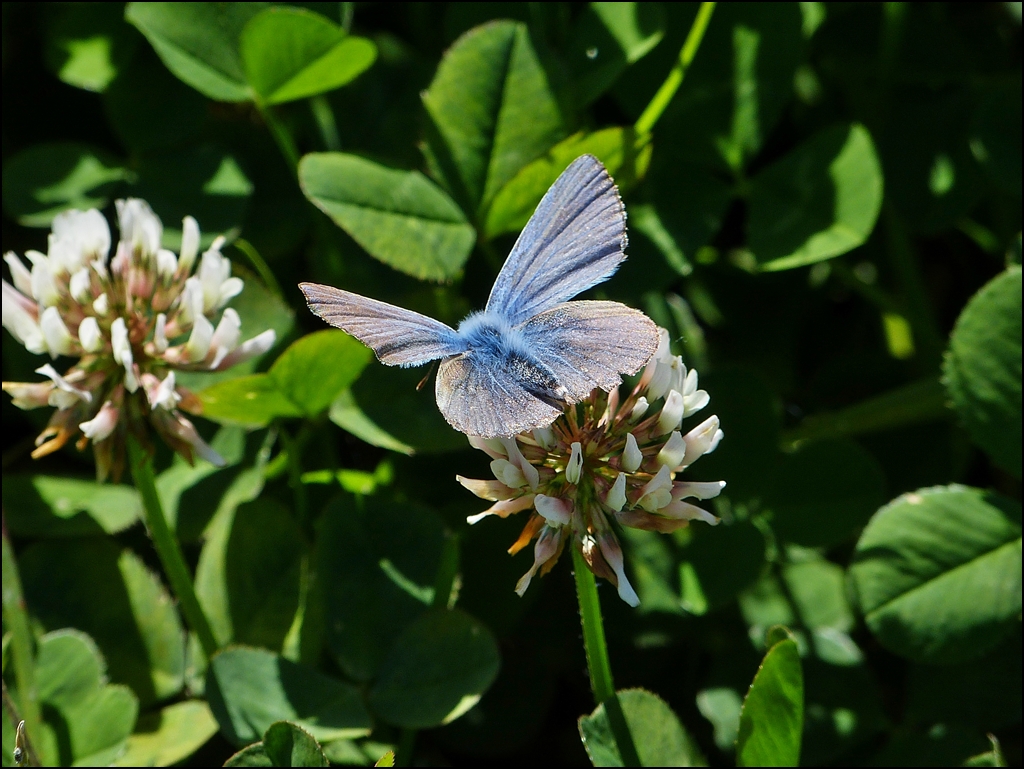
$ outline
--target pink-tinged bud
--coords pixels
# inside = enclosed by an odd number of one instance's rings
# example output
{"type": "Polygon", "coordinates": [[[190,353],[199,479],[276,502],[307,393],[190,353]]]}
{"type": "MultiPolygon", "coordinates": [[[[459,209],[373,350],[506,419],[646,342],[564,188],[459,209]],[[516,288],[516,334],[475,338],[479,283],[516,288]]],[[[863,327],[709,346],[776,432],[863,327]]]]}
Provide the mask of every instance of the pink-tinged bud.
{"type": "Polygon", "coordinates": [[[198,251],[200,240],[200,232],[198,224],[192,216],[186,216],[183,221],[181,246],[178,264],[178,271],[183,275],[188,274],[193,267],[198,251]]]}
{"type": "Polygon", "coordinates": [[[561,548],[562,528],[554,528],[545,526],[541,531],[534,549],[534,564],[526,574],[518,581],[515,590],[520,597],[524,595],[532,579],[541,567],[558,554],[561,548]]]}
{"type": "Polygon", "coordinates": [[[56,386],[49,394],[49,404],[60,409],[65,409],[81,401],[88,403],[92,403],[92,394],[71,384],[67,379],[62,377],[50,364],[46,364],[35,370],[36,373],[49,377],[56,386]]]}
{"type": "Polygon", "coordinates": [[[210,369],[220,371],[228,369],[233,366],[263,354],[273,347],[276,340],[276,332],[272,329],[263,332],[242,344],[226,355],[220,363],[210,369]]]}
{"type": "Polygon", "coordinates": [[[21,260],[12,252],[7,252],[4,256],[4,260],[9,266],[15,288],[24,295],[29,296],[33,295],[31,273],[21,260]]]}
{"type": "Polygon", "coordinates": [[[211,369],[217,368],[228,354],[238,346],[240,336],[241,322],[237,312],[231,308],[226,308],[211,340],[211,349],[213,353],[213,358],[210,364],[211,369]]]}
{"type": "Polygon", "coordinates": [[[583,461],[581,442],[573,442],[571,445],[571,454],[565,469],[565,476],[567,481],[572,484],[578,484],[582,475],[583,461]]]}
{"type": "Polygon", "coordinates": [[[673,500],[678,500],[686,498],[694,498],[702,500],[710,499],[718,496],[726,485],[726,481],[704,482],[687,482],[677,482],[673,484],[672,496],[673,500]]]}
{"type": "Polygon", "coordinates": [[[574,504],[565,499],[538,494],[535,498],[534,503],[537,511],[547,522],[549,526],[566,526],[570,523],[574,504]]]}
{"type": "Polygon", "coordinates": [[[85,436],[94,442],[99,442],[110,436],[116,428],[120,414],[120,410],[109,399],[103,405],[94,418],[88,421],[80,423],[79,427],[85,436]]]}
{"type": "Polygon", "coordinates": [[[671,389],[666,397],[665,403],[659,416],[656,429],[654,434],[663,435],[679,428],[681,422],[683,417],[684,407],[683,397],[677,390],[671,389]]]}
{"type": "Polygon", "coordinates": [[[478,497],[484,499],[492,501],[508,500],[515,496],[517,492],[513,489],[499,481],[483,480],[472,479],[457,475],[456,480],[465,488],[478,497]]]}
{"type": "Polygon", "coordinates": [[[2,280],[2,325],[30,352],[38,355],[47,351],[47,345],[41,328],[38,321],[38,312],[37,305],[19,292],[5,280],[2,280]]]}
{"type": "Polygon", "coordinates": [[[181,399],[175,391],[175,374],[171,370],[162,382],[151,374],[143,374],[143,383],[145,388],[147,399],[152,409],[162,408],[169,411],[176,408],[181,399]]]}
{"type": "Polygon", "coordinates": [[[188,445],[198,456],[216,466],[222,467],[226,464],[225,460],[200,437],[192,422],[185,417],[179,412],[169,412],[162,409],[153,413],[157,418],[157,424],[173,437],[188,445]]]}
{"type": "Polygon", "coordinates": [[[467,522],[472,525],[490,515],[496,515],[502,518],[529,508],[533,507],[535,494],[527,494],[513,499],[498,501],[484,512],[467,517],[467,522]]]}
{"type": "Polygon", "coordinates": [[[515,439],[515,438],[502,438],[498,439],[504,447],[509,461],[516,466],[531,489],[536,490],[539,480],[539,473],[537,469],[525,459],[515,439]]]}
{"type": "Polygon", "coordinates": [[[607,506],[612,510],[618,512],[625,506],[627,500],[625,491],[626,487],[626,475],[620,472],[608,493],[606,499],[607,506]]]}
{"type": "Polygon", "coordinates": [[[686,445],[679,431],[673,431],[669,439],[661,450],[657,456],[657,462],[674,470],[682,464],[686,450],[686,445]]]}
{"type": "Polygon", "coordinates": [[[671,502],[671,494],[672,484],[671,471],[669,467],[662,465],[655,476],[642,488],[640,497],[637,504],[644,509],[650,512],[654,512],[667,505],[671,502]]]}
{"type": "Polygon", "coordinates": [[[640,602],[639,598],[630,584],[624,570],[624,564],[621,548],[611,532],[601,533],[598,540],[602,555],[617,577],[619,597],[632,607],[638,606],[640,602]]]}
{"type": "Polygon", "coordinates": [[[103,348],[103,339],[100,327],[96,318],[90,316],[83,319],[79,326],[78,333],[79,342],[85,352],[96,353],[103,348]]]}
{"type": "Polygon", "coordinates": [[[2,390],[12,396],[12,404],[21,410],[29,410],[49,405],[50,395],[54,388],[54,384],[50,382],[27,383],[9,382],[2,382],[2,390]]]}
{"type": "Polygon", "coordinates": [[[632,433],[628,433],[626,437],[626,445],[622,457],[622,467],[627,473],[632,473],[638,470],[643,459],[643,455],[638,445],[636,438],[632,433]]]}
{"type": "Polygon", "coordinates": [[[125,368],[125,374],[124,383],[126,388],[133,393],[138,389],[139,383],[135,369],[133,355],[128,336],[127,327],[123,318],[118,317],[111,323],[111,341],[114,360],[125,368]]]}
{"type": "Polygon", "coordinates": [[[717,446],[716,435],[719,431],[719,418],[713,415],[687,433],[683,438],[686,444],[686,458],[684,467],[688,467],[711,448],[713,444],[717,446]]]}
{"type": "Polygon", "coordinates": [[[55,358],[61,355],[69,355],[73,350],[74,341],[57,308],[52,306],[45,309],[40,318],[40,326],[51,357],[55,358]]]}

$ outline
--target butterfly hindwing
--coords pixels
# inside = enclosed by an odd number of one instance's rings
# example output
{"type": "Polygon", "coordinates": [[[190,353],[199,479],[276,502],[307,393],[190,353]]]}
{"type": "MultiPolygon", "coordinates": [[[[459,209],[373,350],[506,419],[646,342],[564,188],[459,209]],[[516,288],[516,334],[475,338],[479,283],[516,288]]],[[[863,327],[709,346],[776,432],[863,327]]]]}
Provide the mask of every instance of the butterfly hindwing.
{"type": "Polygon", "coordinates": [[[312,312],[328,323],[345,331],[371,348],[380,361],[388,365],[414,366],[463,352],[466,348],[454,330],[442,323],[421,314],[345,291],[313,283],[301,283],[300,287],[312,312]]]}
{"type": "Polygon", "coordinates": [[[509,324],[517,325],[603,281],[613,274],[625,257],[626,235],[624,208],[614,183],[602,164],[593,155],[584,155],[573,162],[554,183],[543,198],[518,239],[497,278],[491,292],[486,309],[504,317],[509,324]]]}
{"type": "Polygon", "coordinates": [[[609,391],[621,383],[620,374],[633,374],[646,364],[658,348],[659,336],[657,326],[643,313],[616,302],[606,301],[575,301],[564,303],[531,318],[519,328],[539,361],[552,370],[559,382],[568,392],[572,402],[577,402],[587,397],[594,388],[609,391]]]}
{"type": "Polygon", "coordinates": [[[540,400],[525,389],[512,372],[501,366],[495,366],[493,359],[470,352],[441,362],[438,372],[435,387],[437,406],[451,425],[465,434],[486,437],[511,436],[526,430],[550,424],[562,411],[540,400]]]}

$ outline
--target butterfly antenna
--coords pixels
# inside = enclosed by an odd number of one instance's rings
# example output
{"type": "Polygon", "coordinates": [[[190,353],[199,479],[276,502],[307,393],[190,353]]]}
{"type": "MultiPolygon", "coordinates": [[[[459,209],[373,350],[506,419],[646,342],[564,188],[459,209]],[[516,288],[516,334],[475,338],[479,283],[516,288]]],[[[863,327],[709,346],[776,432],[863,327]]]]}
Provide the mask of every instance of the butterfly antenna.
{"type": "Polygon", "coordinates": [[[417,385],[415,390],[419,391],[422,390],[436,370],[438,363],[437,361],[432,361],[425,375],[417,385]]]}

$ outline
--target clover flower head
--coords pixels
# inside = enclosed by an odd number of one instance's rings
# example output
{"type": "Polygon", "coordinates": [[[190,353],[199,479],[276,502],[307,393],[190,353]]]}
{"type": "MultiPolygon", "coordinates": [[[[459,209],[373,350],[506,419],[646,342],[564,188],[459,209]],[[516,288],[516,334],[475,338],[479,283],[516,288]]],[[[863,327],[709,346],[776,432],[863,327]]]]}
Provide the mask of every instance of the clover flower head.
{"type": "Polygon", "coordinates": [[[551,426],[510,438],[488,439],[470,437],[470,444],[490,455],[495,480],[477,480],[457,476],[457,480],[476,496],[494,502],[490,508],[467,519],[471,525],[492,514],[503,518],[526,509],[531,512],[522,533],[509,551],[513,555],[535,540],[533,564],[515,588],[522,596],[535,576],[548,573],[568,542],[579,550],[592,572],[615,585],[621,598],[634,607],[640,602],[626,575],[622,550],[613,524],[669,533],[696,519],[715,526],[717,517],[688,501],[715,498],[725,486],[725,481],[701,482],[677,480],[677,476],[701,456],[713,452],[724,435],[714,415],[683,433],[681,422],[709,404],[708,392],[698,389],[697,371],[686,369],[681,357],[670,354],[668,333],[661,328],[661,344],[628,397],[620,400],[619,392],[594,390],[586,401],[568,407],[551,426]]]}
{"type": "Polygon", "coordinates": [[[64,212],[54,217],[47,252],[27,251],[28,266],[12,252],[4,255],[13,282],[2,280],[2,324],[30,353],[79,359],[62,375],[48,362],[35,371],[47,379],[33,383],[3,382],[2,387],[22,410],[53,405],[57,410],[36,442],[35,459],[58,450],[76,435],[79,450],[93,442],[99,478],[119,477],[124,467],[124,438],[130,431],[147,445],[147,422],[166,443],[191,462],[197,455],[216,463],[224,462],[204,441],[180,409],[197,411],[198,399],[175,381],[175,371],[219,371],[267,351],[276,339],[272,329],[240,344],[241,321],[236,311],[223,306],[245,287],[221,252],[225,240],[218,237],[202,255],[197,271],[201,231],[193,217],[185,217],[179,255],[162,247],[163,224],[143,199],[129,199],[116,202],[121,237],[111,257],[111,234],[106,220],[98,210],[64,212]]]}

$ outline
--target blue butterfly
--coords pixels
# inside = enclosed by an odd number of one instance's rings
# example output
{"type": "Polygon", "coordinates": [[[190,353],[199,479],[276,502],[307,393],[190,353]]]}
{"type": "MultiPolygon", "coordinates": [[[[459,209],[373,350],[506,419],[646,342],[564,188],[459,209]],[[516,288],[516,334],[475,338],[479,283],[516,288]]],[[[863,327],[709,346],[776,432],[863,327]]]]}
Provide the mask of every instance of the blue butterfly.
{"type": "Polygon", "coordinates": [[[626,235],[624,207],[610,174],[594,156],[582,155],[565,170],[546,193],[512,249],[493,286],[485,309],[465,317],[457,330],[421,314],[338,289],[311,283],[299,284],[313,313],[368,345],[384,365],[415,366],[441,359],[435,387],[438,407],[451,426],[468,435],[487,437],[509,436],[551,424],[568,404],[580,402],[595,388],[609,391],[621,383],[620,373],[635,374],[655,353],[660,339],[656,325],[642,313],[614,301],[566,301],[610,277],[625,258],[626,235]]]}

